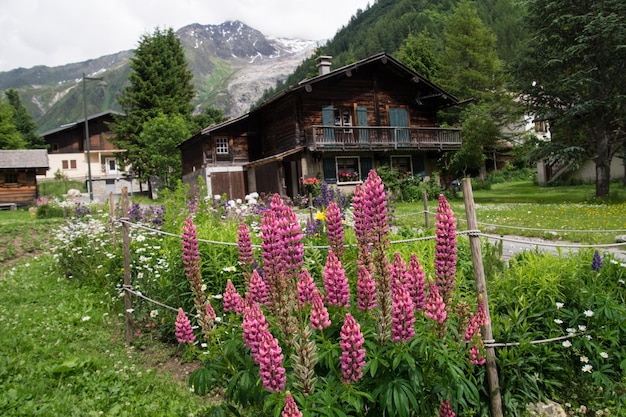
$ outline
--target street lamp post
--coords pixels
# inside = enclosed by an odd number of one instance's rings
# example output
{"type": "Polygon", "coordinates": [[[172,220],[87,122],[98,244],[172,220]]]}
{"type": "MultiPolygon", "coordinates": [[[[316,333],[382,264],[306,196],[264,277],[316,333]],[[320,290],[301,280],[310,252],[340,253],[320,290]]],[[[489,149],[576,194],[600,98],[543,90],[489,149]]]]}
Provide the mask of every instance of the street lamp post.
{"type": "Polygon", "coordinates": [[[83,93],[83,103],[84,117],[85,127],[86,149],[87,157],[88,179],[88,188],[90,201],[93,201],[93,195],[92,176],[91,167],[90,150],[91,152],[90,137],[88,123],[87,103],[86,86],[86,81],[89,80],[99,81],[98,85],[106,86],[106,84],[101,77],[88,77],[83,73],[82,81],[83,93]]]}

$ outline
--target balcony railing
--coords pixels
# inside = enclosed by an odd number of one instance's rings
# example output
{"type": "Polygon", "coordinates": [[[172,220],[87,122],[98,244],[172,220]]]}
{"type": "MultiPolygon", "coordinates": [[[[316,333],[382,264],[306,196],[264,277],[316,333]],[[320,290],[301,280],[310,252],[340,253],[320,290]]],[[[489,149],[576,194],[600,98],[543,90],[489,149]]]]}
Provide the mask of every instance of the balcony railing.
{"type": "Polygon", "coordinates": [[[306,131],[307,146],[312,150],[381,149],[409,149],[432,150],[451,150],[460,149],[462,142],[461,129],[445,128],[415,127],[385,127],[357,126],[353,127],[323,126],[311,126],[306,131]]]}

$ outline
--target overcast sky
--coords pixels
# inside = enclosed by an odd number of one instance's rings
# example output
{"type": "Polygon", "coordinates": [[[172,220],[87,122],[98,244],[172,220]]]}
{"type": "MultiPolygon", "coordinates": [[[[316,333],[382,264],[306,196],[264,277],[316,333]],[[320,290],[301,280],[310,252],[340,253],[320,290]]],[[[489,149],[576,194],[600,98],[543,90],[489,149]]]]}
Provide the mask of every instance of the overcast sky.
{"type": "Polygon", "coordinates": [[[321,40],[331,38],[341,26],[346,25],[359,8],[364,10],[373,0],[106,0],[0,0],[0,71],[6,71],[20,67],[29,68],[38,65],[54,66],[82,61],[121,51],[135,48],[142,34],[152,33],[155,27],[178,29],[191,23],[208,24],[218,24],[230,20],[239,20],[269,36],[321,40]]]}

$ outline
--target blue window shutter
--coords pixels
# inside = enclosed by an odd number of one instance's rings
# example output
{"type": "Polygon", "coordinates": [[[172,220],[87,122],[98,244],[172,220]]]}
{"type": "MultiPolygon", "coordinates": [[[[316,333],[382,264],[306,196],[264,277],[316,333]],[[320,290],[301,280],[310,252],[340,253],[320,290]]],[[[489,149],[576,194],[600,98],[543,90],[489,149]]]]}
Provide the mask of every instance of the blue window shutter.
{"type": "MultiPolygon", "coordinates": [[[[368,126],[367,119],[367,108],[362,106],[357,106],[357,126],[368,126]]],[[[358,139],[359,143],[368,143],[369,140],[368,135],[368,129],[357,129],[358,139]]]]}
{"type": "MultiPolygon", "coordinates": [[[[389,112],[390,126],[395,127],[408,127],[408,113],[406,109],[402,108],[389,108],[389,112]]],[[[405,143],[409,142],[409,134],[408,130],[401,129],[396,131],[398,143],[405,143]]]]}
{"type": "Polygon", "coordinates": [[[322,162],[323,166],[324,181],[329,184],[333,184],[337,183],[337,174],[336,163],[335,158],[323,158],[322,162]]]}
{"type": "MultiPolygon", "coordinates": [[[[326,106],[322,108],[322,124],[325,126],[334,126],[334,110],[333,106],[326,106]]],[[[326,128],[324,131],[324,142],[335,142],[334,129],[330,128],[326,128]]]]}
{"type": "Polygon", "coordinates": [[[360,160],[361,171],[360,174],[361,180],[366,180],[369,173],[369,172],[373,167],[373,163],[372,158],[368,157],[361,157],[360,160]]]}

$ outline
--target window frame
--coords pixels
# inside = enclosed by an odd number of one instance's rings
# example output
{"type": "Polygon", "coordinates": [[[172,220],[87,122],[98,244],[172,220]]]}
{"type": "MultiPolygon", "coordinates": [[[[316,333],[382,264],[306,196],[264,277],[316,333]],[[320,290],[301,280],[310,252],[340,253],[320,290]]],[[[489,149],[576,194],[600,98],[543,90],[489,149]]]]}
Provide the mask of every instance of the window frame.
{"type": "Polygon", "coordinates": [[[398,170],[399,175],[404,175],[408,174],[413,175],[414,172],[413,167],[413,159],[411,155],[391,155],[390,158],[390,162],[391,168],[394,168],[398,170]],[[397,165],[394,165],[394,159],[400,159],[398,158],[408,159],[409,166],[409,170],[406,172],[402,172],[398,169],[397,165]]]}
{"type": "Polygon", "coordinates": [[[216,155],[229,155],[229,141],[228,137],[216,137],[215,140],[215,147],[216,155]]]}
{"type": "Polygon", "coordinates": [[[18,184],[19,182],[19,177],[18,173],[12,173],[8,172],[4,174],[4,183],[7,184],[18,184]],[[13,180],[14,179],[16,181],[9,181],[9,179],[13,180]]]}
{"type": "Polygon", "coordinates": [[[361,165],[359,156],[336,156],[335,159],[337,182],[338,185],[343,184],[356,184],[361,182],[361,165]],[[351,172],[356,173],[357,180],[352,179],[345,181],[342,180],[341,175],[342,172],[346,172],[346,167],[345,163],[341,169],[340,168],[339,160],[355,160],[356,162],[355,170],[351,172]]]}

